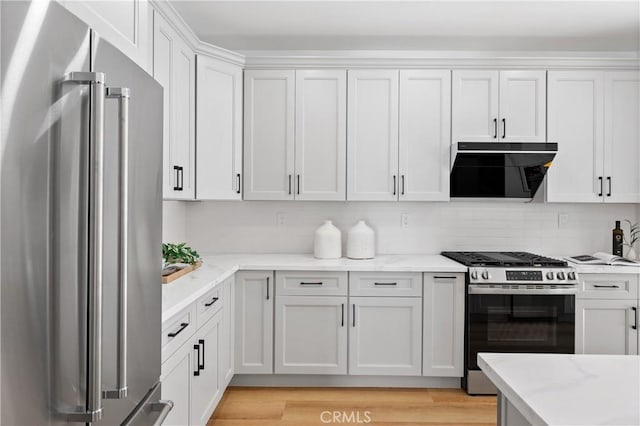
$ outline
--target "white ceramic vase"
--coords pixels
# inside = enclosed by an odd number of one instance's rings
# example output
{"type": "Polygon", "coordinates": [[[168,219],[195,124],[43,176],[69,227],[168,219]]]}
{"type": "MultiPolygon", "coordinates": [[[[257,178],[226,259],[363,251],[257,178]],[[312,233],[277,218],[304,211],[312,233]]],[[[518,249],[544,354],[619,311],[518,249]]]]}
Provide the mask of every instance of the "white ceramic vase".
{"type": "Polygon", "coordinates": [[[314,257],[320,259],[338,259],[342,257],[342,241],[341,232],[338,228],[334,226],[330,220],[326,220],[315,232],[314,245],[314,257]]]}
{"type": "Polygon", "coordinates": [[[361,219],[357,224],[350,229],[348,233],[347,244],[347,257],[351,259],[370,259],[375,257],[375,234],[372,228],[371,228],[361,219]]]}
{"type": "Polygon", "coordinates": [[[632,246],[628,248],[625,257],[629,260],[636,261],[638,258],[636,251],[635,250],[632,246]]]}

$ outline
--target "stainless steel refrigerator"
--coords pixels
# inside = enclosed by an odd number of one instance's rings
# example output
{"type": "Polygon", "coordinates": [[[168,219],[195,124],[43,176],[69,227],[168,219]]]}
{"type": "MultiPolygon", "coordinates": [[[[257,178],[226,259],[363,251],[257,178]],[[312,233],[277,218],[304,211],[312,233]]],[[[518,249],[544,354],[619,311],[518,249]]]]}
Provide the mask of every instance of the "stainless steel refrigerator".
{"type": "Polygon", "coordinates": [[[161,287],[160,283],[161,221],[162,89],[148,74],[56,2],[42,1],[0,2],[1,32],[2,159],[0,180],[1,292],[1,424],[6,425],[51,425],[89,423],[98,425],[162,423],[172,406],[171,401],[160,401],[160,378],[161,287]]]}

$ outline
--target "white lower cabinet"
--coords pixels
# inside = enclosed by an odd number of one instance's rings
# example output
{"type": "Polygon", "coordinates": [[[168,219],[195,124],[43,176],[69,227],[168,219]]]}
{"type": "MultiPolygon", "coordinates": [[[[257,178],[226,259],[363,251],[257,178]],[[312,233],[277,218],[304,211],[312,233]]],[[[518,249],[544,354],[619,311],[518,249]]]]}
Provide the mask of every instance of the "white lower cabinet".
{"type": "Polygon", "coordinates": [[[421,299],[417,297],[350,297],[349,374],[354,375],[399,375],[417,376],[421,375],[421,354],[422,312],[421,299]]]}
{"type": "Polygon", "coordinates": [[[634,355],[638,354],[638,345],[637,314],[638,305],[637,300],[616,300],[585,299],[576,301],[576,343],[575,352],[581,354],[603,354],[634,355]]]}
{"type": "Polygon", "coordinates": [[[241,374],[273,374],[273,343],[274,275],[272,271],[244,271],[236,274],[235,281],[235,372],[241,374]]]}
{"type": "Polygon", "coordinates": [[[423,312],[424,317],[423,332],[423,376],[463,377],[464,350],[464,329],[465,287],[463,274],[440,274],[424,273],[423,312]]]}
{"type": "Polygon", "coordinates": [[[161,380],[162,386],[161,391],[162,399],[173,401],[174,406],[163,423],[164,425],[173,426],[182,426],[191,424],[190,406],[193,372],[196,365],[196,361],[195,352],[192,346],[192,340],[185,344],[167,360],[163,362],[161,380]]]}
{"type": "Polygon", "coordinates": [[[223,388],[229,384],[234,374],[234,333],[235,329],[234,325],[235,321],[233,309],[234,305],[234,279],[230,277],[224,284],[223,290],[224,298],[227,308],[223,312],[222,323],[223,321],[222,329],[220,358],[219,362],[220,368],[220,379],[223,388]]]}
{"type": "Polygon", "coordinates": [[[347,296],[278,296],[276,301],[275,352],[275,374],[347,374],[347,296]]]}

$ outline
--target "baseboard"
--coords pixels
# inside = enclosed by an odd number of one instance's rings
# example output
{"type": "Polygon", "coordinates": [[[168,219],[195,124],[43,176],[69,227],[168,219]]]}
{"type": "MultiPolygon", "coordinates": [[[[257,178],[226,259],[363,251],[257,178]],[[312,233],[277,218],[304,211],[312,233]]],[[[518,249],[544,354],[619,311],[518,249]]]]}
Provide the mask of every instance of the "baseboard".
{"type": "Polygon", "coordinates": [[[337,375],[327,375],[257,374],[235,374],[230,382],[230,386],[285,387],[387,387],[410,388],[461,388],[461,378],[453,377],[424,377],[402,376],[359,376],[337,375]]]}

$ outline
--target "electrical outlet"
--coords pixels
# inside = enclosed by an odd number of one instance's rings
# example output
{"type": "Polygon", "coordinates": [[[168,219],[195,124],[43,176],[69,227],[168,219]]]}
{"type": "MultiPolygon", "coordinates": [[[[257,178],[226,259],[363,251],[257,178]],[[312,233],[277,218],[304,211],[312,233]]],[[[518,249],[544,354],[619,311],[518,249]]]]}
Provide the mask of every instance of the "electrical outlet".
{"type": "Polygon", "coordinates": [[[276,222],[278,226],[284,226],[287,224],[287,220],[288,218],[286,213],[280,212],[278,212],[276,218],[276,222]]]}
{"type": "Polygon", "coordinates": [[[401,227],[404,228],[408,228],[409,226],[409,214],[407,213],[402,213],[401,216],[401,227]]]}
{"type": "Polygon", "coordinates": [[[565,213],[559,213],[558,216],[558,228],[561,229],[565,228],[568,226],[569,220],[569,214],[565,213]]]}

